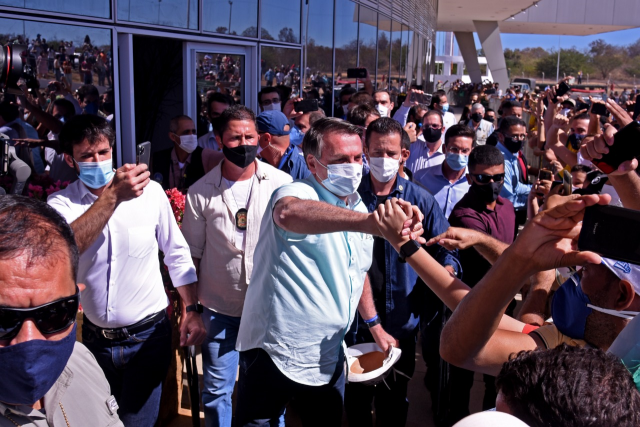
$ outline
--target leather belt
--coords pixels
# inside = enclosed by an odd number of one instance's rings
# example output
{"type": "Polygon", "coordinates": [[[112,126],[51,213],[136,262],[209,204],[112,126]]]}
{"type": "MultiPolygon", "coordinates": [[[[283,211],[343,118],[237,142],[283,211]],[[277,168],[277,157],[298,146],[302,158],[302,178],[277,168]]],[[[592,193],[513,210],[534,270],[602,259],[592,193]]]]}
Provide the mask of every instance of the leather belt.
{"type": "Polygon", "coordinates": [[[86,316],[84,316],[83,325],[92,331],[97,335],[109,340],[120,340],[129,338],[132,335],[148,330],[156,323],[166,316],[165,310],[162,310],[132,325],[119,328],[100,328],[89,321],[86,316]]]}

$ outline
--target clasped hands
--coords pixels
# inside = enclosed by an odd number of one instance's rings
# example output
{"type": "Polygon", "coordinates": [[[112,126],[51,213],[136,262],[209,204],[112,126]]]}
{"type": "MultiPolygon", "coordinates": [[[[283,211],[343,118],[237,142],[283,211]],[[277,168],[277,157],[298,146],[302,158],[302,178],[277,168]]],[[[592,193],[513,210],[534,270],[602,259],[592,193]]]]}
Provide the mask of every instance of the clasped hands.
{"type": "Polygon", "coordinates": [[[379,205],[373,213],[373,217],[380,235],[388,241],[397,249],[409,240],[416,240],[421,244],[425,244],[426,240],[422,236],[424,231],[422,223],[424,216],[418,207],[406,201],[394,197],[386,200],[385,203],[379,205]]]}

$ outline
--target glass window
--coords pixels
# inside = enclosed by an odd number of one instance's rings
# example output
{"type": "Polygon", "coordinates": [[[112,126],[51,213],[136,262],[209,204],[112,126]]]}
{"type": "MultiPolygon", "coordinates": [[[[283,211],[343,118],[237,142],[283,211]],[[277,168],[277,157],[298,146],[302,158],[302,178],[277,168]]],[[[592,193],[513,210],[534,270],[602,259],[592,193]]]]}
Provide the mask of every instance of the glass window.
{"type": "Polygon", "coordinates": [[[371,76],[375,82],[376,68],[376,57],[377,35],[377,12],[367,8],[360,6],[359,25],[359,67],[363,67],[367,68],[371,76]]]}
{"type": "Polygon", "coordinates": [[[442,62],[436,62],[435,65],[434,73],[439,75],[443,75],[444,73],[444,63],[442,62]]]}
{"type": "Polygon", "coordinates": [[[266,46],[262,46],[261,51],[261,68],[268,71],[261,75],[261,87],[272,86],[277,86],[281,89],[281,93],[283,104],[291,97],[296,97],[300,95],[300,63],[301,51],[298,49],[285,48],[266,46]],[[272,70],[271,74],[268,70],[272,70]]]}
{"type": "MultiPolygon", "coordinates": [[[[304,50],[305,90],[316,89],[320,97],[321,105],[329,115],[332,111],[333,59],[333,1],[310,0],[303,3],[303,26],[302,33],[304,50]]],[[[262,75],[267,72],[262,66],[262,75]]]]}
{"type": "Polygon", "coordinates": [[[198,0],[192,0],[118,0],[117,5],[117,16],[119,20],[126,21],[152,24],[156,25],[192,29],[198,29],[198,0]]]}
{"type": "Polygon", "coordinates": [[[203,30],[211,32],[236,35],[247,37],[258,37],[257,27],[258,17],[258,0],[203,0],[203,30]]]}
{"type": "Polygon", "coordinates": [[[409,50],[409,41],[412,34],[409,30],[407,26],[402,25],[402,41],[400,63],[400,76],[401,80],[406,80],[407,76],[407,70],[409,50]]]}
{"type": "Polygon", "coordinates": [[[28,62],[39,78],[41,89],[45,90],[48,80],[66,80],[75,89],[83,84],[95,84],[101,93],[112,85],[112,58],[111,31],[107,29],[30,21],[0,18],[0,28],[3,28],[3,33],[0,37],[0,44],[5,45],[9,43],[32,44],[28,62]]]}
{"type": "Polygon", "coordinates": [[[389,85],[390,57],[391,45],[391,19],[383,16],[384,15],[379,15],[378,32],[378,59],[377,63],[378,69],[377,74],[376,87],[380,89],[387,89],[389,85]]]}
{"type": "Polygon", "coordinates": [[[202,52],[196,52],[196,84],[198,95],[205,97],[208,91],[222,92],[231,95],[239,104],[244,104],[244,94],[242,90],[242,86],[244,79],[244,55],[232,55],[220,53],[202,52]]]}
{"type": "Polygon", "coordinates": [[[300,0],[291,0],[287,1],[279,0],[262,0],[261,21],[261,39],[274,40],[292,43],[300,43],[300,25],[301,5],[300,0]]]}
{"type": "Polygon", "coordinates": [[[111,8],[109,0],[94,0],[90,1],[82,0],[0,0],[0,5],[18,7],[37,10],[80,15],[103,18],[111,18],[111,8]]]}
{"type": "Polygon", "coordinates": [[[358,45],[358,10],[356,4],[348,0],[336,0],[335,35],[335,64],[336,84],[347,84],[347,69],[357,67],[358,45]]]}
{"type": "Polygon", "coordinates": [[[392,21],[391,42],[391,72],[390,70],[391,78],[391,84],[392,88],[399,89],[400,86],[401,72],[400,66],[401,62],[402,40],[402,31],[401,24],[396,21],[392,21]]]}

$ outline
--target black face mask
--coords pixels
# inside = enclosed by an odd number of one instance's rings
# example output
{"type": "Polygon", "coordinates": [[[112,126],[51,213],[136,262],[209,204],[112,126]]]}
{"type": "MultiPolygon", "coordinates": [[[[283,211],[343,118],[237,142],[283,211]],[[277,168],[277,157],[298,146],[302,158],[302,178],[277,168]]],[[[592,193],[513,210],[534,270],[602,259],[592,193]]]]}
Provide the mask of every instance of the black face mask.
{"type": "Polygon", "coordinates": [[[499,196],[504,184],[504,180],[500,182],[490,182],[489,184],[481,185],[474,182],[471,186],[469,191],[476,195],[479,199],[486,203],[491,203],[497,200],[498,196],[499,196]]]}
{"type": "Polygon", "coordinates": [[[222,119],[219,115],[218,117],[212,118],[210,118],[210,122],[214,131],[219,134],[219,130],[221,125],[221,119],[222,119]]]}
{"type": "Polygon", "coordinates": [[[430,127],[424,127],[422,133],[426,142],[430,143],[434,143],[441,139],[442,133],[442,129],[433,129],[430,127]]]}
{"type": "Polygon", "coordinates": [[[572,148],[575,150],[579,150],[582,144],[582,140],[584,139],[586,135],[580,135],[573,133],[568,137],[568,142],[570,143],[572,148]]]}
{"type": "Polygon", "coordinates": [[[526,140],[522,140],[515,139],[511,137],[504,136],[504,140],[503,144],[510,152],[515,154],[516,153],[521,150],[526,140]]]}
{"type": "Polygon", "coordinates": [[[473,121],[477,123],[481,121],[483,117],[482,114],[478,113],[474,113],[470,116],[473,121]]]}
{"type": "Polygon", "coordinates": [[[233,148],[229,148],[225,145],[223,145],[223,154],[226,159],[232,163],[240,168],[245,168],[251,164],[255,159],[257,155],[258,145],[241,145],[233,148]]]}
{"type": "Polygon", "coordinates": [[[486,115],[484,118],[484,120],[491,122],[489,123],[494,123],[494,118],[491,116],[486,115]]]}

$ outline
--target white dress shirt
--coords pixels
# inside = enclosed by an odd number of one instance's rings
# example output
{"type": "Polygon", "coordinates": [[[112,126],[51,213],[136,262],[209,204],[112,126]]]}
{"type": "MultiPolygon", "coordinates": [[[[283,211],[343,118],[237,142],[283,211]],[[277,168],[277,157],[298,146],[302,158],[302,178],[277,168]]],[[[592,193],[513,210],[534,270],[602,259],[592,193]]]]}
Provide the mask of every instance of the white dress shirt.
{"type": "Polygon", "coordinates": [[[432,166],[439,165],[444,161],[445,157],[444,153],[442,151],[442,143],[433,154],[429,154],[429,147],[421,134],[416,141],[411,144],[409,158],[407,159],[406,166],[414,175],[421,170],[432,166]]]}
{"type": "MultiPolygon", "coordinates": [[[[131,325],[167,307],[168,301],[160,272],[158,249],[165,253],[164,261],[167,266],[174,286],[178,287],[196,282],[196,273],[188,246],[176,222],[166,195],[158,183],[151,180],[140,197],[120,203],[97,239],[80,257],[77,281],[86,285],[86,289],[82,292],[81,301],[85,314],[92,323],[102,328],[116,328],[131,325]]],[[[98,198],[78,179],[65,189],[51,195],[48,201],[70,224],[85,213],[98,198]]]]}

